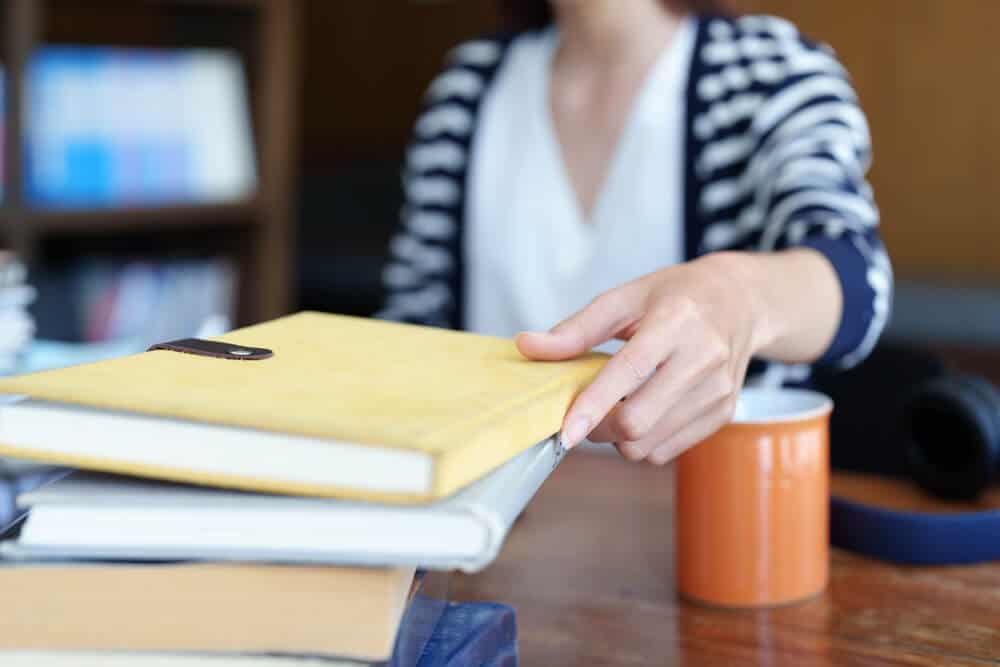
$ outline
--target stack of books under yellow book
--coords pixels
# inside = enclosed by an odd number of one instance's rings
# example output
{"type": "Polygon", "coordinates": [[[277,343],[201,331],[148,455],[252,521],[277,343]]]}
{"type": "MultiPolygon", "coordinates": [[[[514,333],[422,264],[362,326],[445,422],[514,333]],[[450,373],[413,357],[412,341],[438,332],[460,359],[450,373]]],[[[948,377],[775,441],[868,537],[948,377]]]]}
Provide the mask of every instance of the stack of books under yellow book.
{"type": "Polygon", "coordinates": [[[302,313],[233,332],[215,341],[178,340],[136,356],[0,380],[0,456],[70,467],[75,471],[18,499],[28,512],[0,544],[0,587],[10,612],[0,618],[0,661],[4,664],[27,651],[129,651],[149,662],[157,655],[306,655],[372,661],[391,657],[400,622],[415,589],[415,570],[479,570],[495,559],[509,527],[557,463],[562,453],[554,436],[574,396],[603,367],[604,356],[593,355],[569,362],[541,363],[524,360],[509,340],[400,324],[315,313],[302,313]]]}

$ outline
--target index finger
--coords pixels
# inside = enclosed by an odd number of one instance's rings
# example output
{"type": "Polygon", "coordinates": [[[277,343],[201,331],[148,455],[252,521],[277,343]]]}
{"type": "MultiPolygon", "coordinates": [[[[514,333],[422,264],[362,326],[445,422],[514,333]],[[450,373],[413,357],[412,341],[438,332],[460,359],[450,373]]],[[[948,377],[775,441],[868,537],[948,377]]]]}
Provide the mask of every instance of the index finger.
{"type": "Polygon", "coordinates": [[[523,332],[517,338],[518,349],[526,357],[533,360],[554,361],[569,359],[582,355],[598,345],[617,336],[637,319],[640,309],[638,290],[623,286],[600,295],[584,308],[556,325],[548,332],[523,332]]]}
{"type": "MultiPolygon", "coordinates": [[[[664,342],[668,338],[660,327],[650,326],[640,327],[635,335],[610,359],[591,384],[581,392],[573,403],[564,420],[562,434],[566,447],[574,446],[590,433],[621,399],[631,393],[647,379],[667,356],[668,349],[664,342]]],[[[636,423],[628,427],[638,433],[644,430],[644,425],[636,423]]]]}

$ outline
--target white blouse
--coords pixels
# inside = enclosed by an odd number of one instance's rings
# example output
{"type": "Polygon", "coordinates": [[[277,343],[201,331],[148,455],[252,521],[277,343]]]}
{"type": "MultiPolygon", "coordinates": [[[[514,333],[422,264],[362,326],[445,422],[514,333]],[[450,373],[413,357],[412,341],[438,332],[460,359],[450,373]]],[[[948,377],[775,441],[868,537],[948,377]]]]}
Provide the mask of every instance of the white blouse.
{"type": "Polygon", "coordinates": [[[510,337],[523,330],[545,330],[584,306],[598,294],[650,272],[683,261],[683,159],[685,90],[695,33],[694,19],[687,19],[655,63],[634,102],[595,202],[591,219],[585,220],[564,166],[549,107],[549,77],[559,35],[555,29],[518,37],[485,98],[473,145],[464,242],[466,327],[474,332],[510,337]]]}

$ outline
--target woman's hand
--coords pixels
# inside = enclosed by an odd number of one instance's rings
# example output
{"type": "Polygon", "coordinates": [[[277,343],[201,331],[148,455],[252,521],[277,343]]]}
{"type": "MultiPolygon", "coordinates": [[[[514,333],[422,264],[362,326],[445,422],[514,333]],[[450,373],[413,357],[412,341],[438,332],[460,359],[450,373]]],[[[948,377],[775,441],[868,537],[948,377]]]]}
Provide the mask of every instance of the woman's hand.
{"type": "MultiPolygon", "coordinates": [[[[791,295],[772,283],[787,283],[789,278],[821,282],[812,293],[812,299],[828,296],[831,288],[840,296],[835,274],[819,253],[797,250],[793,262],[808,262],[800,267],[768,263],[767,256],[738,253],[716,254],[654,272],[604,294],[547,333],[521,333],[516,342],[523,355],[535,360],[561,360],[577,356],[612,338],[627,341],[586,389],[576,398],[565,419],[561,436],[570,448],[590,434],[593,441],[613,442],[625,458],[663,464],[716,431],[731,419],[750,359],[787,337],[792,356],[817,356],[831,338],[841,311],[837,297],[822,312],[833,309],[810,342],[797,339],[793,315],[790,328],[783,325],[782,308],[772,308],[767,297],[793,297],[802,287],[791,286],[791,295]]],[[[807,310],[798,317],[815,315],[807,310]]]]}

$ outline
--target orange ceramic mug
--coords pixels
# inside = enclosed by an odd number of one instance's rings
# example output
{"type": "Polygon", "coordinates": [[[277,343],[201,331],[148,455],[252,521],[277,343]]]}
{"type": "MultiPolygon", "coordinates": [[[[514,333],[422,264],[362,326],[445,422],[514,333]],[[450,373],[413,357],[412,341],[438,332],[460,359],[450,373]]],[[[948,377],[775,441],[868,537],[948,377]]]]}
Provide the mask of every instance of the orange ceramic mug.
{"type": "Polygon", "coordinates": [[[711,437],[680,456],[677,466],[677,583],[680,594],[693,601],[729,607],[772,606],[810,598],[825,589],[828,573],[828,509],[829,505],[828,426],[832,403],[828,397],[811,391],[790,389],[747,389],[742,392],[734,420],[711,437]]]}

